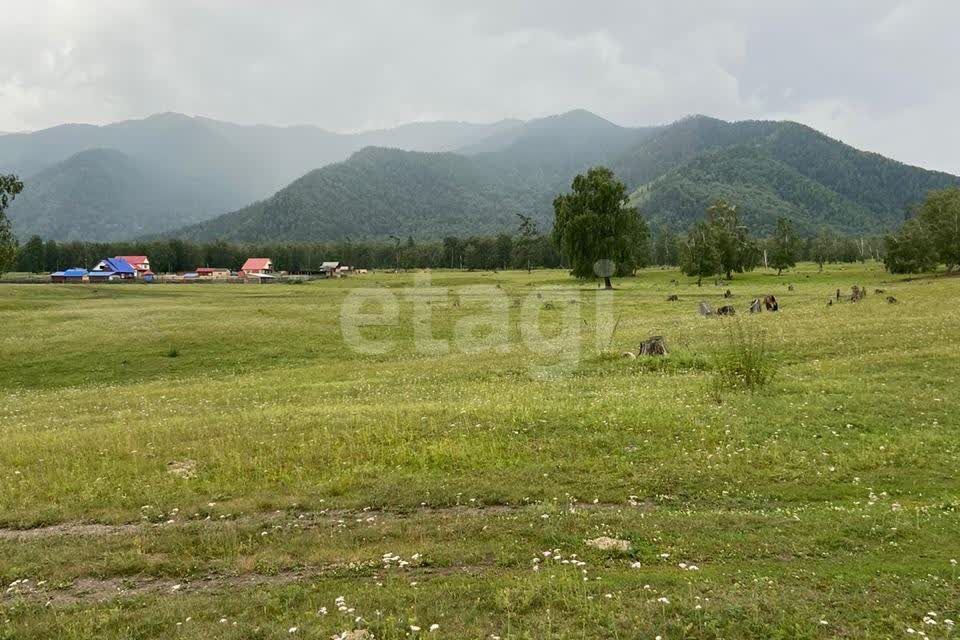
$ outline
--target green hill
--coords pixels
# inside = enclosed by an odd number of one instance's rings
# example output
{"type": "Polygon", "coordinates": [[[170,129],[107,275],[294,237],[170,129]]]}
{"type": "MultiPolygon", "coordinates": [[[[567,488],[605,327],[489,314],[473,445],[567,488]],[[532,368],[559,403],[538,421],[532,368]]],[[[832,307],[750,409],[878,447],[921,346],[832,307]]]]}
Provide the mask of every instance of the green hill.
{"type": "Polygon", "coordinates": [[[706,207],[720,197],[738,205],[746,222],[757,232],[771,231],[778,216],[789,216],[808,234],[825,225],[843,233],[878,232],[898,226],[908,205],[920,201],[929,190],[960,183],[959,177],[908,166],[872,153],[862,152],[796,123],[751,121],[730,123],[697,115],[664,127],[633,129],[618,126],[587,112],[576,111],[508,128],[456,153],[427,154],[368,149],[345,161],[308,174],[266,200],[177,233],[186,237],[240,241],[288,240],[311,241],[356,238],[414,237],[423,238],[514,231],[517,213],[533,215],[545,230],[551,225],[553,196],[567,188],[573,176],[595,164],[609,164],[634,192],[632,199],[646,217],[680,230],[702,216],[706,207]]]}
{"type": "Polygon", "coordinates": [[[65,240],[93,240],[110,241],[124,239],[137,234],[157,233],[172,225],[183,225],[195,221],[210,204],[198,193],[191,193],[189,184],[180,184],[175,191],[168,193],[162,187],[173,183],[170,179],[162,180],[126,154],[111,149],[94,149],[81,152],[33,176],[24,192],[10,205],[9,214],[13,225],[23,240],[32,235],[65,240]]]}
{"type": "Polygon", "coordinates": [[[631,202],[655,221],[676,229],[684,229],[696,220],[702,218],[707,207],[720,197],[738,206],[743,223],[756,232],[769,232],[775,228],[777,216],[785,216],[794,220],[802,231],[812,234],[821,226],[825,225],[844,233],[854,233],[864,231],[878,232],[884,228],[882,220],[868,208],[850,200],[772,157],[765,151],[757,147],[740,146],[706,153],[642,187],[632,195],[631,202]]]}
{"type": "Polygon", "coordinates": [[[297,241],[346,238],[439,237],[469,233],[492,233],[516,227],[516,212],[545,211],[549,205],[548,189],[540,182],[530,182],[526,178],[493,162],[449,153],[421,153],[368,147],[346,161],[311,172],[268,199],[235,212],[180,231],[177,235],[202,240],[254,241],[259,240],[297,241]]]}
{"type": "Polygon", "coordinates": [[[822,224],[844,233],[879,232],[898,226],[910,206],[922,200],[930,190],[960,184],[960,177],[906,165],[873,153],[860,151],[798,123],[752,121],[729,123],[697,115],[664,128],[618,158],[613,166],[629,185],[639,187],[631,200],[648,215],[679,229],[703,214],[706,205],[720,197],[738,205],[748,221],[759,230],[770,230],[780,214],[792,217],[809,232],[822,224]]]}
{"type": "Polygon", "coordinates": [[[18,203],[14,231],[22,239],[36,232],[58,240],[76,239],[101,240],[134,238],[148,231],[166,231],[214,217],[268,196],[310,170],[343,160],[369,144],[429,151],[450,151],[522,125],[517,121],[480,124],[457,122],[428,122],[354,134],[337,134],[312,126],[247,126],[173,113],[99,126],[70,124],[33,132],[0,136],[0,173],[17,172],[27,186],[18,203]],[[100,158],[102,163],[96,171],[84,153],[108,148],[123,155],[127,160],[100,158]],[[82,184],[91,171],[101,173],[97,179],[110,187],[106,191],[94,193],[100,183],[82,184]],[[93,222],[103,216],[116,218],[121,226],[105,228],[93,222]],[[136,169],[124,170],[120,165],[125,163],[136,169]],[[112,160],[119,164],[113,169],[107,167],[112,160]],[[153,201],[163,191],[162,203],[153,201]],[[123,220],[135,222],[125,227],[123,220]]]}

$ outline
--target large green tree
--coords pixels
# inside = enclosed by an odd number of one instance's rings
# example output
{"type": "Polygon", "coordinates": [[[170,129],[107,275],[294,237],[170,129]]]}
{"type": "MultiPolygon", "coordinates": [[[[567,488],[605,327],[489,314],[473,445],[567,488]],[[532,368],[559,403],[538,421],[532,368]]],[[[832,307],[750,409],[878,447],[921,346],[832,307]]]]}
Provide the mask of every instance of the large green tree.
{"type": "Polygon", "coordinates": [[[611,275],[623,276],[633,273],[636,268],[645,264],[649,255],[649,232],[646,224],[635,208],[627,206],[627,191],[625,185],[616,179],[612,171],[604,167],[597,167],[589,170],[586,175],[579,175],[573,180],[571,193],[559,195],[554,201],[555,221],[553,236],[560,251],[570,260],[573,274],[579,278],[588,278],[597,275],[603,277],[606,288],[612,288],[611,275]]]}
{"type": "Polygon", "coordinates": [[[837,239],[835,234],[827,227],[823,227],[812,241],[810,247],[810,258],[817,263],[820,271],[823,271],[824,264],[835,259],[837,250],[837,239]]]}
{"type": "Polygon", "coordinates": [[[776,231],[772,239],[769,260],[769,266],[778,270],[778,276],[784,270],[795,266],[800,250],[801,240],[792,223],[788,218],[780,217],[777,221],[776,231]]]}
{"type": "Polygon", "coordinates": [[[722,267],[712,226],[705,221],[698,221],[689,231],[681,248],[681,268],[687,276],[696,276],[698,286],[702,286],[702,279],[720,273],[722,267]]]}
{"type": "Polygon", "coordinates": [[[720,263],[720,271],[726,274],[726,279],[732,279],[734,272],[742,272],[751,270],[756,267],[759,251],[757,245],[750,237],[745,226],[740,224],[737,208],[723,200],[719,200],[707,209],[707,223],[711,228],[711,233],[716,249],[717,257],[720,263]]]}
{"type": "Polygon", "coordinates": [[[946,264],[948,272],[960,265],[960,188],[955,187],[931,192],[921,206],[918,215],[920,221],[928,227],[940,261],[946,264]]]}
{"type": "Polygon", "coordinates": [[[10,203],[23,189],[23,184],[15,175],[0,175],[0,275],[8,271],[13,264],[17,251],[17,244],[5,212],[10,203]]]}
{"type": "Polygon", "coordinates": [[[885,263],[886,268],[892,273],[915,273],[926,272],[935,270],[939,260],[933,234],[929,226],[922,219],[914,218],[905,223],[897,233],[885,237],[886,250],[885,263]]]}

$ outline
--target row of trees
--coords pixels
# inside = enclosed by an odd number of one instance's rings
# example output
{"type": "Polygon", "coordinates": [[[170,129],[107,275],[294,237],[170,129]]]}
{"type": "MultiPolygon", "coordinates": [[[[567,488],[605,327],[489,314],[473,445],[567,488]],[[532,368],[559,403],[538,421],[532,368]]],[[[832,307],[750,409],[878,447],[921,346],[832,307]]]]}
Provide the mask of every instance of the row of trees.
{"type": "Polygon", "coordinates": [[[720,199],[708,208],[704,219],[695,223],[682,238],[663,228],[653,237],[637,209],[627,205],[627,190],[608,168],[597,167],[574,179],[571,192],[559,195],[554,202],[555,221],[553,238],[562,255],[570,259],[573,276],[582,278],[603,277],[607,288],[611,287],[610,276],[624,276],[649,263],[680,265],[685,274],[696,277],[699,286],[704,278],[722,274],[730,280],[734,274],[752,270],[761,264],[778,270],[778,275],[801,259],[815,259],[822,266],[827,262],[843,260],[856,261],[879,256],[878,242],[865,239],[841,239],[826,229],[813,239],[803,239],[790,219],[779,218],[772,238],[754,239],[740,219],[736,207],[720,199]]]}
{"type": "Polygon", "coordinates": [[[186,272],[201,266],[225,267],[237,270],[248,257],[271,257],[277,269],[296,273],[316,271],[324,261],[335,260],[356,266],[375,269],[456,268],[480,270],[525,269],[537,267],[556,268],[563,266],[559,254],[549,238],[540,234],[527,238],[503,234],[495,237],[446,238],[441,241],[380,241],[358,242],[232,244],[221,242],[199,244],[177,239],[146,242],[97,243],[45,241],[35,236],[16,249],[11,267],[15,272],[51,272],[76,266],[89,267],[105,257],[117,255],[148,255],[154,269],[159,272],[186,272]]]}
{"type": "Polygon", "coordinates": [[[896,234],[891,234],[885,237],[886,250],[885,263],[888,270],[894,273],[916,273],[933,271],[941,264],[945,264],[948,272],[960,267],[960,188],[956,187],[932,192],[915,213],[896,234]]]}
{"type": "Polygon", "coordinates": [[[778,275],[785,269],[792,268],[801,257],[802,240],[789,219],[779,217],[774,235],[765,241],[752,238],[745,226],[741,225],[735,206],[721,200],[707,209],[705,220],[695,223],[688,233],[682,246],[680,266],[686,275],[697,277],[699,286],[703,278],[722,274],[728,279],[733,278],[733,274],[751,271],[761,264],[778,270],[778,275]]]}
{"type": "MultiPolygon", "coordinates": [[[[278,269],[295,272],[316,270],[324,260],[338,260],[358,267],[383,269],[444,268],[478,270],[566,268],[570,261],[562,257],[552,236],[536,233],[525,236],[521,234],[462,238],[449,237],[439,241],[400,241],[342,242],[299,244],[230,244],[221,242],[198,244],[177,239],[142,243],[136,242],[104,243],[45,241],[35,236],[18,247],[10,243],[10,261],[7,270],[39,273],[56,271],[75,266],[91,266],[107,255],[148,255],[155,269],[162,272],[185,272],[200,266],[214,266],[238,269],[248,257],[271,257],[278,269]]],[[[663,229],[651,233],[649,241],[638,241],[630,269],[646,265],[675,266],[680,264],[687,238],[663,229]]],[[[826,262],[855,262],[871,257],[873,239],[831,237],[829,252],[814,253],[812,238],[801,242],[797,260],[822,260],[826,262]]],[[[760,257],[753,260],[762,265],[763,249],[769,246],[769,239],[756,240],[760,257]]],[[[622,276],[629,269],[621,267],[619,271],[622,276]]]]}

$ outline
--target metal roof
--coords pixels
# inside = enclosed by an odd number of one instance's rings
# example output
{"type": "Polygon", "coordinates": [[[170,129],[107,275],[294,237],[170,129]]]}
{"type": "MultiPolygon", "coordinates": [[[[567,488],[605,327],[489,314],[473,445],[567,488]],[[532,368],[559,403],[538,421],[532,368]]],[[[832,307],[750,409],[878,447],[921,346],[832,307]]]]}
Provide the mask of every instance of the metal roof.
{"type": "Polygon", "coordinates": [[[107,264],[114,272],[122,274],[135,274],[136,270],[123,258],[113,258],[104,260],[107,264]]]}
{"type": "Polygon", "coordinates": [[[268,258],[249,258],[242,266],[241,270],[245,271],[256,270],[264,270],[272,268],[272,261],[268,258]]]}

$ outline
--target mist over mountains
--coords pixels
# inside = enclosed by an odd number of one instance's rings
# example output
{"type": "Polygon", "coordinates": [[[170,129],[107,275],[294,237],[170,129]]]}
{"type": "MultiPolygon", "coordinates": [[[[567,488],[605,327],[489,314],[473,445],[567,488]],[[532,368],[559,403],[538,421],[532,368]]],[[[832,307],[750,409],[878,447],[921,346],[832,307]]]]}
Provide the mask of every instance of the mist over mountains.
{"type": "Polygon", "coordinates": [[[16,232],[20,238],[35,234],[59,240],[120,240],[168,230],[211,218],[268,196],[310,170],[346,159],[358,150],[375,145],[439,152],[469,145],[518,125],[518,121],[505,121],[488,125],[452,122],[417,123],[386,130],[352,134],[337,134],[312,126],[277,127],[263,125],[247,126],[171,113],[102,126],[70,124],[30,133],[0,136],[0,172],[17,172],[28,186],[9,211],[16,232]],[[130,197],[139,191],[143,198],[130,197]]]}
{"type": "Polygon", "coordinates": [[[790,122],[752,121],[730,123],[702,116],[688,117],[666,126],[623,128],[585,110],[529,121],[507,120],[490,124],[447,122],[421,123],[357,134],[335,134],[316,127],[247,126],[170,113],[105,126],[65,125],[33,133],[0,135],[0,171],[20,173],[28,186],[9,211],[17,234],[22,239],[34,234],[59,240],[119,240],[158,234],[200,240],[259,241],[308,241],[399,237],[432,238],[515,231],[517,213],[533,216],[544,231],[552,224],[552,199],[577,173],[600,163],[611,167],[633,193],[631,200],[652,223],[682,230],[719,196],[739,205],[744,221],[759,233],[770,230],[780,215],[791,217],[808,234],[823,226],[845,233],[876,233],[898,226],[910,206],[932,189],[960,184],[958,177],[910,166],[845,145],[803,125],[790,122]]]}

